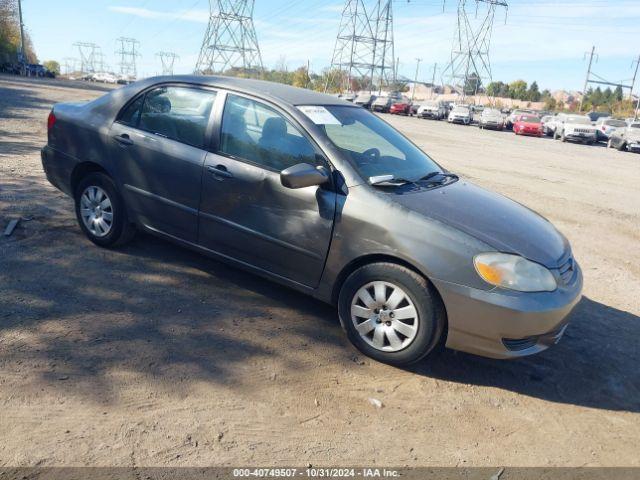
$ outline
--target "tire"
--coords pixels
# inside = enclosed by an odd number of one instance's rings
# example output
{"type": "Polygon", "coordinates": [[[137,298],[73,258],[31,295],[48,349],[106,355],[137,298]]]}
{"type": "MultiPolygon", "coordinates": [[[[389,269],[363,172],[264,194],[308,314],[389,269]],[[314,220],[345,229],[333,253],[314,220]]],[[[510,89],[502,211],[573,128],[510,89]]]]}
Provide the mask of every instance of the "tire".
{"type": "Polygon", "coordinates": [[[135,226],[130,223],[127,214],[125,204],[112,179],[104,173],[96,172],[88,175],[79,182],[74,193],[75,209],[77,220],[84,234],[96,245],[107,248],[122,245],[130,241],[135,236],[135,226]],[[92,221],[91,217],[85,219],[88,215],[94,215],[104,222],[92,221]],[[94,207],[101,207],[96,215],[94,207]],[[109,214],[111,221],[110,225],[107,214],[109,214]],[[90,214],[86,210],[93,210],[90,214]]]}
{"type": "Polygon", "coordinates": [[[360,352],[380,362],[398,366],[408,365],[417,362],[430,354],[442,340],[446,322],[446,316],[443,304],[434,288],[424,277],[405,267],[391,263],[372,263],[359,268],[346,279],[340,291],[338,305],[340,318],[347,331],[348,338],[360,352]],[[368,305],[362,300],[364,292],[368,292],[368,305]],[[363,317],[352,315],[352,311],[361,312],[363,317]],[[401,311],[403,319],[393,317],[401,311]],[[387,310],[376,311],[380,304],[387,310]],[[383,305],[391,301],[396,305],[383,305]],[[376,286],[381,288],[376,296],[376,286]],[[363,333],[359,333],[356,322],[363,333]]]}
{"type": "Polygon", "coordinates": [[[626,151],[626,144],[625,142],[621,142],[619,146],[616,148],[620,151],[626,151]]]}

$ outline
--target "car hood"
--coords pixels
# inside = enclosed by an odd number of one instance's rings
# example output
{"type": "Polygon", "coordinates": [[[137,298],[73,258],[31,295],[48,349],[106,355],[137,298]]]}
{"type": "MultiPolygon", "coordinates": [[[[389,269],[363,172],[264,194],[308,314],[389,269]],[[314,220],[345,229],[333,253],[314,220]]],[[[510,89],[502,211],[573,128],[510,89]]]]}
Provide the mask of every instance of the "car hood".
{"type": "Polygon", "coordinates": [[[415,212],[448,225],[476,238],[501,252],[517,254],[551,268],[558,267],[558,261],[565,253],[569,246],[565,237],[547,220],[538,214],[520,204],[501,195],[486,190],[466,181],[460,180],[441,188],[412,190],[393,194],[398,203],[415,212]]]}
{"type": "Polygon", "coordinates": [[[570,128],[574,129],[578,128],[585,129],[594,130],[594,131],[598,129],[595,126],[587,124],[573,123],[565,122],[564,126],[566,127],[564,128],[570,128]]]}
{"type": "Polygon", "coordinates": [[[635,141],[640,141],[640,129],[634,129],[632,130],[627,130],[625,135],[627,139],[635,141]]]}

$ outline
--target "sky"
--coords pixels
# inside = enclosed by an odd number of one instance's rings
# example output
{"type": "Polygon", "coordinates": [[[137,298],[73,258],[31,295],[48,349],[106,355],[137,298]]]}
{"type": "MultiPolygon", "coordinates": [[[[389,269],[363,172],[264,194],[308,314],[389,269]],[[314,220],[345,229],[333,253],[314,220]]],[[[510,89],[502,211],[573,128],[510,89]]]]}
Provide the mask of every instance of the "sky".
{"type": "MultiPolygon", "coordinates": [[[[629,83],[633,76],[634,62],[640,55],[640,0],[509,0],[508,16],[501,10],[496,15],[491,47],[492,79],[509,82],[515,80],[537,81],[541,89],[582,90],[587,68],[585,54],[595,45],[597,54],[592,71],[609,81],[629,83]]],[[[175,65],[175,73],[191,73],[194,69],[209,17],[209,0],[22,0],[24,21],[41,61],[52,59],[63,63],[63,58],[80,56],[72,44],[77,41],[92,42],[100,46],[111,69],[117,72],[116,39],[123,36],[136,38],[140,43],[139,71],[143,77],[160,73],[159,51],[172,51],[181,56],[175,65]]],[[[319,72],[330,64],[344,0],[255,0],[254,22],[265,67],[273,67],[284,59],[290,70],[310,62],[312,72],[319,72]]],[[[416,69],[416,58],[421,58],[418,79],[431,82],[435,63],[437,79],[450,59],[456,22],[457,0],[395,0],[393,4],[395,53],[399,60],[399,74],[413,79],[416,69]]]]}

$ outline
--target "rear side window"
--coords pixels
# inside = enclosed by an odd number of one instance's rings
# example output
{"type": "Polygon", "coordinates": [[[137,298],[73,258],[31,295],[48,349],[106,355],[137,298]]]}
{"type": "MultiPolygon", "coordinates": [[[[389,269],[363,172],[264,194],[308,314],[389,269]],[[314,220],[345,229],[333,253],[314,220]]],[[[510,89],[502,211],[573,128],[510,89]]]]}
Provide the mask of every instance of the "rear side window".
{"type": "Polygon", "coordinates": [[[141,95],[128,105],[121,113],[118,119],[118,123],[119,122],[132,127],[137,127],[144,99],[144,95],[141,95]]]}
{"type": "MultiPolygon", "coordinates": [[[[138,128],[148,132],[200,148],[206,146],[205,134],[215,97],[215,92],[184,87],[163,86],[147,92],[139,116],[138,128]]],[[[124,111],[122,117],[128,112],[124,111]]]]}
{"type": "Polygon", "coordinates": [[[316,164],[315,149],[307,138],[290,122],[275,110],[262,103],[244,97],[228,94],[222,120],[222,126],[220,152],[228,155],[246,160],[254,164],[273,170],[280,171],[299,163],[316,164]]]}

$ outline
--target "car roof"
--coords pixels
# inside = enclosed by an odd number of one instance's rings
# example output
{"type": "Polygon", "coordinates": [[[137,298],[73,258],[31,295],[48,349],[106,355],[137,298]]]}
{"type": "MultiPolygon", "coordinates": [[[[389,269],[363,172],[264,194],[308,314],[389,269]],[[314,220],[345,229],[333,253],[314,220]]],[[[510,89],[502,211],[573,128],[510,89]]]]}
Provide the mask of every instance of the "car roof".
{"type": "Polygon", "coordinates": [[[348,106],[353,104],[330,95],[288,85],[260,80],[220,76],[174,75],[148,78],[144,82],[150,85],[169,82],[189,83],[190,84],[224,88],[242,93],[251,94],[278,102],[284,102],[294,106],[301,105],[331,105],[348,106]]]}

